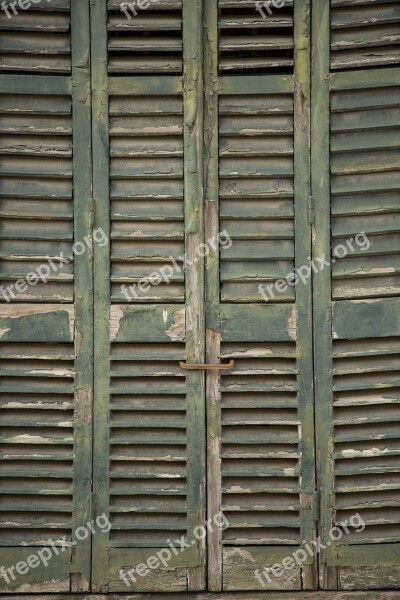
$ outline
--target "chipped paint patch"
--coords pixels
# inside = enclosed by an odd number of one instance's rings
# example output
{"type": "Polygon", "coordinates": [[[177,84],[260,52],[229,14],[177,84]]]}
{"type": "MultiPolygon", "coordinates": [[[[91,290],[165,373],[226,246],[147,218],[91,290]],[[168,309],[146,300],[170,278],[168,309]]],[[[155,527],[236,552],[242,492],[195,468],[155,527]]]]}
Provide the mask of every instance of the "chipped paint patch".
{"type": "Polygon", "coordinates": [[[89,388],[85,389],[76,389],[76,415],[78,419],[85,423],[92,423],[93,399],[92,390],[89,388]]]}
{"type": "MultiPolygon", "coordinates": [[[[48,438],[40,435],[21,434],[8,438],[8,442],[13,443],[48,444],[48,438]]],[[[74,440],[72,436],[67,437],[63,436],[62,443],[69,442],[73,442],[74,440]]],[[[63,425],[69,428],[72,426],[72,422],[67,422],[63,425]]],[[[57,423],[57,426],[62,426],[63,424],[57,423]]]]}
{"type": "Polygon", "coordinates": [[[345,457],[350,458],[363,456],[364,457],[372,457],[381,456],[389,452],[388,448],[383,449],[375,448],[360,451],[352,449],[344,450],[342,452],[342,456],[345,457]]]}
{"type": "Polygon", "coordinates": [[[11,328],[1,328],[0,331],[0,338],[2,337],[10,331],[11,331],[11,328]]]}
{"type": "Polygon", "coordinates": [[[10,588],[11,592],[28,593],[52,593],[69,592],[70,588],[70,582],[69,577],[68,579],[62,580],[52,579],[52,580],[34,583],[24,583],[14,588],[10,588]]]}
{"type": "Polygon", "coordinates": [[[117,337],[120,329],[122,319],[124,315],[124,312],[121,306],[114,305],[110,307],[110,341],[114,341],[117,337]]]}
{"type": "Polygon", "coordinates": [[[51,368],[47,369],[33,369],[29,372],[33,375],[44,375],[51,374],[52,376],[65,377],[73,377],[74,373],[74,369],[54,369],[51,368]]]}
{"type": "Polygon", "coordinates": [[[288,335],[294,340],[298,339],[297,338],[297,307],[293,306],[290,317],[289,317],[287,329],[288,335]]]}
{"type": "Polygon", "coordinates": [[[284,476],[294,477],[296,473],[294,468],[286,468],[283,470],[284,476]]]}
{"type": "Polygon", "coordinates": [[[186,316],[186,309],[184,308],[174,312],[174,321],[169,328],[165,332],[169,338],[173,341],[183,341],[185,338],[186,316]]]}

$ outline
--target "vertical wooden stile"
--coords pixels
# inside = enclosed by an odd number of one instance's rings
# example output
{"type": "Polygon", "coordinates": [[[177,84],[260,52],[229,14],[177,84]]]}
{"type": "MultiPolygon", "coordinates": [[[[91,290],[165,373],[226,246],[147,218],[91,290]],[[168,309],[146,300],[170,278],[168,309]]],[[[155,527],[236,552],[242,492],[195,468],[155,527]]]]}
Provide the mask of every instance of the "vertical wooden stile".
{"type": "MultiPolygon", "coordinates": [[[[74,259],[75,325],[76,379],[76,416],[74,421],[76,441],[75,464],[75,488],[74,493],[79,512],[74,523],[75,528],[86,527],[91,518],[92,452],[93,388],[93,246],[92,195],[91,112],[90,52],[90,13],[88,1],[72,0],[71,5],[72,81],[73,147],[74,189],[74,238],[78,245],[84,244],[85,250],[82,254],[80,248],[74,259]]],[[[77,546],[71,578],[71,592],[82,592],[90,590],[91,582],[91,535],[77,546]]]]}
{"type": "MultiPolygon", "coordinates": [[[[110,243],[95,247],[94,260],[94,324],[95,328],[94,351],[95,398],[94,405],[94,461],[93,468],[94,496],[94,514],[109,514],[109,457],[110,441],[109,418],[110,374],[109,339],[110,281],[110,243]]],[[[106,31],[107,9],[105,0],[91,0],[91,28],[98,33],[92,36],[91,58],[92,62],[92,121],[94,125],[92,137],[93,155],[93,194],[95,210],[94,227],[101,227],[110,240],[109,156],[108,111],[107,35],[106,31]]],[[[93,551],[93,591],[108,591],[108,577],[107,534],[98,532],[94,540],[93,551]]]]}
{"type": "MultiPolygon", "coordinates": [[[[205,189],[205,240],[217,240],[219,231],[219,171],[218,112],[218,6],[214,0],[205,0],[204,29],[204,87],[205,109],[204,138],[205,189]]],[[[208,441],[207,470],[208,492],[207,496],[208,518],[212,518],[221,512],[221,497],[219,493],[222,484],[221,475],[220,446],[221,442],[220,375],[218,371],[207,371],[207,423],[208,441]]],[[[219,363],[221,335],[220,321],[219,276],[220,257],[219,246],[216,244],[208,248],[206,263],[206,363],[215,364],[219,363]]],[[[222,529],[216,526],[208,536],[208,586],[211,591],[222,591],[222,529]]]]}
{"type": "MultiPolygon", "coordinates": [[[[205,351],[204,278],[204,258],[199,254],[200,245],[204,243],[203,161],[203,76],[202,27],[203,11],[202,0],[196,0],[190,3],[183,2],[183,83],[184,105],[184,183],[185,243],[188,262],[186,273],[186,347],[188,363],[204,363],[205,351]]],[[[206,461],[205,446],[205,378],[204,371],[187,371],[187,421],[189,436],[187,449],[188,455],[188,531],[189,539],[193,538],[195,527],[204,526],[206,500],[205,493],[206,461]]],[[[199,566],[188,570],[188,590],[193,591],[203,590],[205,585],[205,560],[206,554],[205,539],[199,540],[199,566]]]]}

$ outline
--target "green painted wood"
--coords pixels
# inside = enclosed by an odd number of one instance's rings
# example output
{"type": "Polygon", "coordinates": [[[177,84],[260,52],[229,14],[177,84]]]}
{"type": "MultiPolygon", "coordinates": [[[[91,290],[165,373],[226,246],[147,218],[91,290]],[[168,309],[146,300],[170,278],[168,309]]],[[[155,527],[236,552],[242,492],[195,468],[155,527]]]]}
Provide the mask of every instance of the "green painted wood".
{"type": "Polygon", "coordinates": [[[397,205],[393,203],[394,188],[398,189],[397,141],[395,137],[400,121],[397,92],[398,68],[387,68],[393,61],[392,50],[374,48],[384,28],[379,23],[397,23],[400,14],[393,4],[370,3],[367,8],[356,2],[332,1],[332,40],[348,40],[348,48],[335,53],[337,45],[333,47],[331,68],[352,67],[352,72],[330,73],[328,48],[329,8],[316,3],[314,13],[316,36],[313,136],[313,191],[316,214],[315,255],[328,257],[332,251],[339,252],[343,243],[364,231],[369,237],[368,249],[359,247],[350,253],[346,261],[334,258],[332,268],[327,268],[317,276],[314,295],[317,413],[317,451],[320,457],[318,473],[321,496],[321,535],[324,544],[330,540],[329,531],[333,524],[339,527],[355,513],[363,518],[366,527],[348,531],[340,540],[331,541],[321,555],[321,585],[326,589],[399,588],[398,557],[397,497],[399,470],[396,455],[398,428],[396,352],[398,331],[398,297],[397,282],[397,205]],[[345,28],[352,24],[359,27],[352,41],[359,47],[365,24],[372,28],[367,50],[353,51],[345,28]]]}
{"type": "Polygon", "coordinates": [[[0,76],[0,88],[2,89],[7,88],[10,93],[27,95],[26,94],[57,94],[70,95],[72,88],[71,78],[66,76],[51,77],[40,75],[10,75],[2,73],[0,76]]]}
{"type": "MultiPolygon", "coordinates": [[[[176,557],[176,570],[157,569],[150,577],[135,584],[133,590],[198,590],[204,588],[205,554],[204,541],[193,540],[193,531],[205,521],[204,473],[205,469],[205,434],[204,373],[179,369],[178,360],[204,363],[204,313],[202,302],[202,281],[203,263],[194,252],[204,237],[202,218],[202,93],[201,2],[195,8],[185,6],[183,14],[184,68],[184,104],[182,78],[168,76],[157,79],[148,77],[107,77],[105,45],[92,44],[92,64],[95,73],[93,109],[95,181],[96,225],[111,233],[111,246],[95,256],[96,379],[99,383],[95,404],[95,460],[96,512],[109,512],[113,527],[110,536],[99,536],[94,551],[94,590],[125,591],[125,585],[118,575],[119,568],[131,565],[146,553],[150,556],[167,544],[167,538],[183,534],[193,545],[190,552],[176,557]],[[142,305],[135,297],[131,306],[119,290],[120,282],[132,282],[149,275],[149,265],[158,270],[174,253],[181,264],[185,249],[193,265],[185,270],[185,286],[183,272],[175,273],[170,285],[148,286],[145,293],[150,305],[142,305]],[[138,511],[119,510],[123,500],[143,497],[148,499],[149,511],[141,503],[138,511]],[[111,258],[112,298],[108,278],[111,258]],[[175,456],[165,463],[164,452],[175,456]],[[171,502],[180,507],[172,515],[171,502]],[[184,202],[185,224],[182,218],[184,202]]],[[[94,5],[92,27],[105,32],[107,16],[103,1],[94,5]]]]}
{"type": "MultiPolygon", "coordinates": [[[[311,123],[310,119],[311,103],[311,46],[310,42],[311,30],[311,2],[307,1],[294,3],[294,32],[295,48],[294,67],[295,87],[294,128],[294,177],[295,235],[295,267],[299,269],[306,264],[312,250],[311,241],[311,227],[308,211],[311,192],[311,123]]],[[[306,285],[298,284],[296,291],[296,302],[298,314],[297,329],[297,359],[298,417],[301,424],[302,432],[299,447],[302,459],[301,467],[302,473],[300,500],[301,508],[300,514],[302,539],[311,540],[316,536],[316,527],[315,518],[317,507],[315,474],[314,423],[314,405],[312,401],[314,394],[313,381],[312,312],[312,288],[311,280],[306,285]]],[[[311,590],[318,588],[317,559],[309,557],[303,568],[303,589],[311,590]]]]}
{"type": "Polygon", "coordinates": [[[182,83],[182,78],[177,76],[172,76],[155,78],[154,76],[142,76],[139,78],[111,76],[109,80],[109,88],[110,94],[115,95],[144,96],[151,95],[151,96],[159,94],[164,95],[177,94],[181,93],[183,88],[182,83]]]}
{"type": "MultiPolygon", "coordinates": [[[[330,18],[329,2],[313,1],[312,7],[313,13],[312,37],[314,48],[312,66],[312,100],[311,123],[312,151],[311,155],[312,175],[312,192],[315,215],[315,230],[319,234],[314,237],[313,252],[314,257],[330,257],[330,179],[329,166],[330,162],[329,151],[329,37],[330,18]]],[[[332,353],[330,304],[331,300],[331,273],[328,267],[316,275],[313,289],[314,313],[315,393],[316,401],[315,409],[317,470],[317,479],[320,496],[320,515],[319,532],[325,537],[332,526],[332,461],[333,451],[332,428],[333,421],[332,408],[332,394],[330,374],[330,358],[332,353]]],[[[320,584],[323,589],[336,589],[337,583],[336,573],[331,571],[332,548],[330,547],[321,551],[319,558],[321,567],[320,576],[320,584]]]]}
{"type": "Polygon", "coordinates": [[[161,304],[145,306],[136,304],[135,306],[113,306],[110,311],[110,328],[112,341],[121,342],[151,343],[158,342],[184,341],[186,336],[186,328],[185,310],[181,305],[165,304],[161,304]]]}
{"type": "Polygon", "coordinates": [[[397,71],[390,68],[373,69],[369,69],[356,72],[351,72],[333,73],[330,77],[330,86],[332,90],[340,89],[343,90],[367,90],[373,88],[383,88],[395,86],[399,84],[399,76],[397,71]]]}
{"type": "MultiPolygon", "coordinates": [[[[2,502],[1,525],[2,563],[6,567],[21,566],[52,538],[58,548],[58,553],[51,549],[48,567],[39,564],[8,583],[1,577],[1,591],[54,592],[84,592],[90,590],[91,546],[90,534],[83,540],[74,534],[77,527],[86,527],[91,517],[91,404],[93,384],[92,371],[92,257],[90,251],[75,256],[72,264],[72,243],[90,241],[91,228],[89,211],[92,179],[90,137],[89,3],[74,0],[69,15],[70,5],[57,0],[53,6],[41,2],[37,9],[48,9],[41,22],[45,29],[51,23],[72,23],[72,77],[59,76],[2,74],[2,159],[3,239],[8,237],[3,254],[9,259],[7,273],[1,273],[11,283],[62,253],[71,261],[50,276],[48,282],[21,293],[12,302],[1,307],[3,355],[2,372],[2,422],[4,426],[1,442],[2,472],[2,502]],[[63,551],[60,539],[64,534],[70,545],[63,551]],[[5,452],[5,444],[14,443],[12,452],[5,452]],[[50,11],[64,10],[66,14],[57,16],[50,11]],[[19,439],[12,433],[18,430],[24,432],[19,439]],[[9,401],[10,397],[16,399],[11,410],[9,401]]],[[[42,52],[46,35],[38,46],[24,30],[35,22],[28,13],[13,21],[17,33],[4,34],[2,51],[42,52]],[[20,45],[13,45],[19,35],[20,45]]],[[[1,69],[11,66],[45,73],[52,60],[41,61],[37,56],[1,61],[1,69]]],[[[70,46],[62,48],[69,54],[70,46]]]]}
{"type": "Polygon", "coordinates": [[[224,76],[220,78],[218,87],[220,95],[239,94],[248,95],[274,93],[288,93],[293,92],[294,81],[292,77],[279,75],[237,75],[235,76],[224,76]]]}
{"type": "MultiPolygon", "coordinates": [[[[186,271],[186,342],[187,362],[192,363],[205,363],[204,270],[204,258],[199,260],[195,250],[204,239],[203,161],[203,63],[202,36],[203,4],[201,0],[197,0],[191,4],[183,3],[184,119],[184,167],[185,245],[188,258],[191,264],[186,271]]],[[[188,486],[188,539],[193,538],[195,527],[204,524],[206,507],[205,490],[206,464],[205,415],[205,376],[203,371],[188,371],[186,379],[187,390],[188,464],[187,480],[188,486]]],[[[197,540],[198,563],[194,569],[188,569],[188,590],[195,591],[204,589],[206,580],[206,551],[205,540],[197,540]]]]}
{"type": "MultiPolygon", "coordinates": [[[[76,353],[75,366],[76,371],[75,384],[76,412],[74,427],[76,449],[75,456],[75,472],[74,503],[78,508],[75,516],[74,527],[85,527],[92,517],[91,494],[93,387],[93,255],[90,247],[82,254],[74,257],[74,270],[75,286],[74,290],[76,327],[75,331],[76,353]]],[[[78,0],[72,0],[71,7],[72,78],[73,100],[73,159],[74,181],[74,238],[76,242],[92,237],[92,215],[93,207],[91,201],[92,173],[91,148],[91,112],[90,101],[91,93],[90,70],[90,24],[89,3],[78,0]]],[[[71,579],[71,592],[83,592],[91,589],[91,535],[85,540],[74,539],[77,543],[71,579]]]]}
{"type": "MultiPolygon", "coordinates": [[[[110,266],[110,245],[101,247],[97,245],[94,250],[94,375],[93,454],[93,515],[109,514],[109,462],[110,434],[108,425],[109,417],[110,372],[109,357],[109,327],[110,283],[108,275],[110,266]]],[[[91,5],[91,28],[98,33],[91,38],[92,90],[92,126],[93,171],[94,227],[101,227],[108,238],[110,234],[109,212],[110,208],[109,189],[108,90],[106,24],[107,20],[106,3],[102,0],[95,0],[91,5]]],[[[92,591],[108,591],[108,533],[97,532],[93,542],[92,591]]]]}
{"type": "Polygon", "coordinates": [[[240,304],[242,305],[223,304],[221,307],[222,331],[225,342],[265,341],[264,340],[281,342],[295,340],[297,335],[297,313],[294,307],[290,305],[283,305],[271,304],[267,305],[259,304],[240,304]]]}
{"type": "Polygon", "coordinates": [[[397,297],[392,299],[376,299],[344,301],[333,303],[332,312],[333,326],[333,339],[339,339],[376,338],[400,335],[400,319],[399,315],[400,301],[397,297]]]}
{"type": "Polygon", "coordinates": [[[0,326],[3,333],[1,337],[1,342],[55,342],[59,343],[72,342],[74,338],[74,312],[71,306],[65,307],[58,305],[22,305],[18,311],[11,304],[2,304],[0,315],[0,326]]]}
{"type": "MultiPolygon", "coordinates": [[[[209,74],[204,83],[205,111],[204,129],[205,133],[205,152],[204,156],[205,174],[205,239],[215,238],[219,231],[219,219],[221,206],[219,200],[219,150],[220,146],[219,131],[218,88],[219,84],[218,73],[218,7],[216,2],[208,0],[204,3],[204,57],[205,71],[209,74]]],[[[207,430],[209,434],[207,438],[207,501],[208,517],[211,518],[222,511],[222,499],[218,490],[222,488],[221,465],[221,441],[222,433],[220,375],[217,371],[207,371],[207,430]]],[[[221,334],[220,313],[220,252],[218,248],[212,248],[206,253],[206,359],[209,364],[219,363],[221,334]]],[[[212,591],[221,591],[223,582],[222,533],[220,529],[215,529],[208,537],[208,588],[212,591]]]]}

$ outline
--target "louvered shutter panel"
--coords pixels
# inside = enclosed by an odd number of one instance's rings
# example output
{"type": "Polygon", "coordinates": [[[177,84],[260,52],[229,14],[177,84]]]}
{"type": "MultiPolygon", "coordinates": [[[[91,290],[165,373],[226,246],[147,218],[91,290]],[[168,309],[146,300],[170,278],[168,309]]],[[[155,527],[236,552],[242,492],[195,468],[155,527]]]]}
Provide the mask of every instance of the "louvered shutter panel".
{"type": "Polygon", "coordinates": [[[109,513],[112,526],[110,534],[94,538],[94,589],[104,591],[184,591],[204,588],[204,541],[195,539],[193,531],[204,519],[205,426],[203,373],[180,369],[179,361],[203,362],[202,258],[189,267],[183,263],[185,253],[194,260],[194,250],[202,238],[202,193],[201,144],[202,140],[201,53],[201,3],[161,0],[127,19],[116,2],[93,2],[93,28],[100,32],[92,47],[94,103],[94,190],[97,224],[110,231],[111,246],[95,249],[95,383],[95,475],[96,511],[109,513]],[[171,544],[177,549],[166,566],[160,563],[146,575],[140,576],[135,569],[171,544]],[[168,267],[171,282],[157,280],[157,273],[168,267]],[[182,553],[176,541],[184,539],[191,547],[182,553]],[[120,578],[121,569],[129,583],[120,578]]]}
{"type": "Polygon", "coordinates": [[[0,22],[0,139],[1,146],[0,169],[1,326],[0,449],[1,468],[0,477],[0,565],[14,570],[0,577],[0,590],[4,592],[75,592],[88,590],[90,575],[90,531],[85,540],[82,529],[90,519],[92,374],[91,369],[91,250],[77,253],[74,260],[60,268],[57,256],[73,257],[73,244],[90,238],[89,211],[91,176],[90,156],[89,55],[89,3],[74,0],[52,0],[51,4],[39,1],[29,10],[21,10],[10,18],[2,11],[0,22]],[[46,264],[50,273],[47,283],[27,284],[24,279],[46,264]],[[50,551],[47,567],[35,555],[44,548],[50,551]],[[23,565],[32,555],[34,567],[23,565]]]}
{"type": "Polygon", "coordinates": [[[331,0],[331,69],[351,69],[359,67],[365,67],[395,65],[400,62],[400,35],[399,31],[400,7],[397,0],[331,0]]]}
{"type": "Polygon", "coordinates": [[[61,74],[71,72],[71,25],[70,12],[71,0],[36,0],[34,3],[30,2],[30,7],[25,10],[16,3],[14,10],[7,1],[0,15],[1,36],[0,47],[0,65],[2,71],[16,72],[61,74]]]}
{"type": "MultiPolygon", "coordinates": [[[[317,209],[316,255],[332,256],[332,267],[316,276],[316,371],[317,437],[320,457],[322,540],[327,547],[322,554],[321,584],[328,589],[399,588],[400,584],[398,557],[400,538],[400,518],[398,492],[400,477],[399,454],[399,391],[398,368],[399,320],[399,210],[400,160],[399,145],[400,121],[399,98],[400,71],[398,65],[398,41],[400,33],[400,13],[398,3],[382,2],[356,2],[331,0],[331,73],[329,77],[329,54],[323,43],[316,57],[317,79],[329,82],[329,87],[323,83],[313,101],[322,108],[315,118],[315,197],[317,209]],[[366,525],[346,530],[339,539],[333,540],[329,530],[353,518],[356,525],[359,519],[353,515],[360,515],[366,525]],[[345,244],[362,233],[352,250],[345,244]]],[[[315,18],[322,39],[329,40],[328,12],[323,16],[317,6],[315,18]]],[[[333,529],[333,537],[340,535],[333,529]]]]}
{"type": "Polygon", "coordinates": [[[219,48],[220,55],[219,68],[222,73],[231,72],[237,73],[275,71],[293,73],[294,44],[293,35],[293,0],[286,0],[282,7],[278,8],[270,5],[269,10],[261,4],[261,12],[257,11],[254,0],[219,0],[218,6],[219,48]]]}
{"type": "Polygon", "coordinates": [[[309,172],[309,59],[307,43],[309,7],[307,2],[286,3],[286,8],[264,18],[255,16],[254,3],[209,0],[206,4],[206,70],[211,72],[211,80],[206,85],[206,188],[206,240],[224,231],[231,237],[232,245],[223,242],[219,251],[209,253],[207,264],[207,363],[236,361],[233,370],[207,373],[208,451],[208,495],[209,517],[222,509],[230,525],[211,534],[209,542],[209,585],[212,590],[311,589],[316,585],[312,558],[276,579],[268,570],[298,549],[304,539],[313,540],[313,430],[310,286],[289,287],[265,303],[258,286],[272,285],[306,262],[310,247],[310,226],[308,220],[309,172]],[[256,569],[262,575],[265,570],[264,584],[256,576],[256,569]],[[297,61],[293,71],[293,56],[297,61]]]}

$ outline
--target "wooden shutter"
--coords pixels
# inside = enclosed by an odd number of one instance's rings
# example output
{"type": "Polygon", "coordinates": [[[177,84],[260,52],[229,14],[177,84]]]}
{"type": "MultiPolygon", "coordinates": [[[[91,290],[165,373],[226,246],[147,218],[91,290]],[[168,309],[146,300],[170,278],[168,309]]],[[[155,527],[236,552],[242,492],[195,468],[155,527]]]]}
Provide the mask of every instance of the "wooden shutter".
{"type": "MultiPolygon", "coordinates": [[[[313,419],[310,284],[290,289],[265,303],[257,286],[272,284],[306,262],[310,249],[310,230],[308,210],[309,186],[309,51],[308,47],[309,7],[307,2],[286,3],[285,9],[263,19],[254,18],[254,4],[223,0],[206,2],[206,22],[205,70],[212,75],[206,86],[206,240],[226,230],[233,242],[207,256],[207,363],[235,361],[234,370],[208,373],[207,379],[208,449],[208,503],[209,517],[222,510],[230,525],[209,535],[209,586],[213,591],[264,589],[254,570],[267,570],[300,547],[303,539],[313,540],[313,419]],[[293,51],[297,65],[293,71],[293,51]]],[[[311,589],[316,585],[312,558],[302,566],[264,583],[266,589],[311,589]]]]}
{"type": "Polygon", "coordinates": [[[94,195],[96,203],[96,224],[111,234],[111,248],[96,248],[95,267],[95,380],[96,384],[94,444],[96,511],[109,513],[112,528],[108,535],[96,536],[93,568],[96,591],[182,591],[204,589],[204,542],[194,539],[194,528],[204,522],[205,425],[203,373],[180,369],[179,361],[204,362],[203,260],[199,260],[190,267],[184,264],[184,253],[193,261],[196,247],[203,239],[202,210],[202,176],[201,17],[200,2],[160,1],[129,19],[122,14],[118,2],[94,1],[92,27],[100,33],[93,42],[94,195]],[[191,545],[190,549],[173,556],[167,567],[162,565],[127,586],[118,574],[141,565],[164,548],[183,536],[191,545]],[[172,267],[171,282],[135,288],[129,302],[121,287],[147,283],[164,266],[172,267]]]}
{"type": "Polygon", "coordinates": [[[398,145],[400,129],[399,91],[400,75],[398,64],[398,42],[400,31],[400,14],[398,4],[387,2],[343,2],[331,0],[331,67],[333,71],[329,75],[329,11],[323,12],[315,2],[316,35],[319,42],[315,63],[316,82],[314,106],[319,107],[314,116],[314,196],[317,214],[315,255],[332,257],[332,267],[316,276],[315,297],[317,440],[320,457],[319,474],[321,489],[321,534],[326,548],[322,554],[321,584],[327,589],[399,588],[400,584],[398,557],[400,537],[399,520],[399,380],[398,376],[399,314],[399,219],[400,155],[398,145]],[[358,513],[363,520],[366,528],[351,529],[336,541],[332,541],[330,530],[358,513]],[[338,247],[364,231],[370,243],[358,246],[343,259],[337,258],[338,247]]]}
{"type": "Polygon", "coordinates": [[[219,13],[218,17],[219,39],[219,69],[221,73],[266,72],[264,71],[293,73],[294,44],[293,33],[293,0],[287,0],[281,8],[277,9],[270,7],[270,13],[266,7],[262,7],[262,13],[258,12],[254,0],[219,0],[218,5],[219,13]]]}
{"type": "Polygon", "coordinates": [[[331,66],[332,70],[365,67],[395,65],[400,62],[400,35],[399,30],[400,8],[397,0],[331,0],[331,66]]]}
{"type": "Polygon", "coordinates": [[[9,18],[1,12],[0,75],[0,175],[1,321],[0,456],[1,460],[0,489],[1,566],[14,567],[13,576],[0,577],[0,590],[4,592],[75,592],[89,590],[90,568],[90,536],[81,540],[75,534],[77,528],[84,527],[90,518],[91,451],[92,346],[91,251],[80,255],[60,270],[52,270],[48,282],[33,286],[20,283],[32,272],[52,259],[57,268],[59,254],[72,258],[74,242],[83,242],[86,235],[90,241],[89,207],[91,186],[89,80],[89,4],[78,0],[53,0],[51,5],[44,1],[9,18]],[[22,575],[15,572],[15,565],[49,546],[52,541],[55,547],[47,568],[41,564],[22,575]]]}

